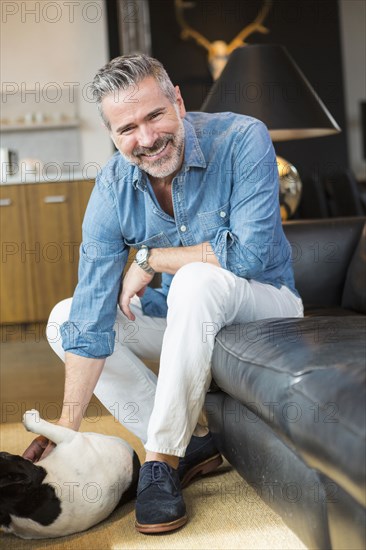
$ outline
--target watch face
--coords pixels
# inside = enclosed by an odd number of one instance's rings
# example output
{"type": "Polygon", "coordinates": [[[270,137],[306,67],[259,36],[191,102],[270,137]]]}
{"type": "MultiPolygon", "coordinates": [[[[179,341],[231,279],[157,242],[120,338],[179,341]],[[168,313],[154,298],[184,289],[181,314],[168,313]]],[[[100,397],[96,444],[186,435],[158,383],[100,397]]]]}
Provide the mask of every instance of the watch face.
{"type": "Polygon", "coordinates": [[[146,261],[146,260],[148,253],[148,249],[146,248],[141,248],[136,254],[136,258],[137,262],[141,262],[146,261]]]}

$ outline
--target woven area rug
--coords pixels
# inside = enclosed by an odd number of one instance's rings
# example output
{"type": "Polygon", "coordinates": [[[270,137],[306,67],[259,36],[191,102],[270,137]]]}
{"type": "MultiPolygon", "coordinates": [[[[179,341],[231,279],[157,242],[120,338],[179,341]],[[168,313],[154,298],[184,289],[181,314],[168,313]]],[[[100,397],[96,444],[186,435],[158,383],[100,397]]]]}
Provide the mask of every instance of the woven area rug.
{"type": "MultiPolygon", "coordinates": [[[[106,520],[88,531],[67,537],[37,541],[23,540],[12,535],[0,533],[0,547],[9,550],[49,549],[68,550],[169,549],[211,549],[223,549],[294,550],[306,548],[301,542],[283,522],[258,496],[255,491],[225,462],[217,474],[203,478],[190,486],[184,492],[189,518],[188,524],[177,532],[164,535],[141,535],[134,530],[134,502],[127,504],[116,511],[106,520]]],[[[33,434],[26,432],[20,422],[8,422],[0,425],[0,449],[16,454],[21,454],[33,438],[33,434]]],[[[140,442],[110,416],[102,416],[97,422],[83,421],[81,431],[91,431],[119,436],[129,441],[143,461],[144,450],[140,442]]]]}

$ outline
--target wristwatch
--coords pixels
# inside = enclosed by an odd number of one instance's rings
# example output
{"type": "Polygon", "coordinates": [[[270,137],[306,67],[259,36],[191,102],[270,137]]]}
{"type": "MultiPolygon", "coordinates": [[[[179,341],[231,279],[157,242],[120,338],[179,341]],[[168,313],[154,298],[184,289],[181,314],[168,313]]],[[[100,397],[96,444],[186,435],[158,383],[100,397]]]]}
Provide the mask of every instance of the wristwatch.
{"type": "Polygon", "coordinates": [[[155,272],[148,262],[150,251],[146,246],[143,246],[136,254],[135,259],[134,261],[146,272],[152,276],[155,272]]]}

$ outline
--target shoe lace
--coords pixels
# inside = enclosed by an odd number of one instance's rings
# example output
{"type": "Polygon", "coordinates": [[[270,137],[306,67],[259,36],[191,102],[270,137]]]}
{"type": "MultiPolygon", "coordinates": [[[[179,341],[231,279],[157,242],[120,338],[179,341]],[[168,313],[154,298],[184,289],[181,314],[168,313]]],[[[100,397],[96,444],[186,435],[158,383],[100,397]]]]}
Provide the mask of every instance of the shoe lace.
{"type": "Polygon", "coordinates": [[[171,474],[170,467],[166,463],[157,461],[152,463],[150,468],[145,472],[145,482],[148,486],[153,483],[158,483],[162,480],[167,477],[171,480],[174,486],[176,486],[176,483],[174,479],[171,474]]]}
{"type": "Polygon", "coordinates": [[[151,472],[151,479],[153,482],[157,482],[166,474],[172,479],[171,473],[170,472],[169,467],[166,463],[162,462],[156,462],[152,465],[151,472]]]}

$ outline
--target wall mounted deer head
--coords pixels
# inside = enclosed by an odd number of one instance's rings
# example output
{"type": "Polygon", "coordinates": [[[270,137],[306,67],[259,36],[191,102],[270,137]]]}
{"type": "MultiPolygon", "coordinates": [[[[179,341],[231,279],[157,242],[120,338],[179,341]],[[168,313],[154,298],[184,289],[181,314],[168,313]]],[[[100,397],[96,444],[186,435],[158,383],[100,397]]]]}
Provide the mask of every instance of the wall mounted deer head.
{"type": "Polygon", "coordinates": [[[264,0],[263,5],[254,21],[242,29],[240,33],[228,44],[220,39],[210,43],[201,33],[191,27],[186,21],[184,15],[184,10],[195,6],[194,2],[188,2],[184,0],[175,0],[175,8],[177,20],[182,29],[181,36],[184,39],[193,38],[197,43],[208,51],[208,62],[213,79],[217,80],[222,72],[231,53],[237,48],[246,44],[245,39],[254,32],[259,32],[265,35],[270,30],[263,26],[263,22],[271,8],[273,0],[264,0]]]}

